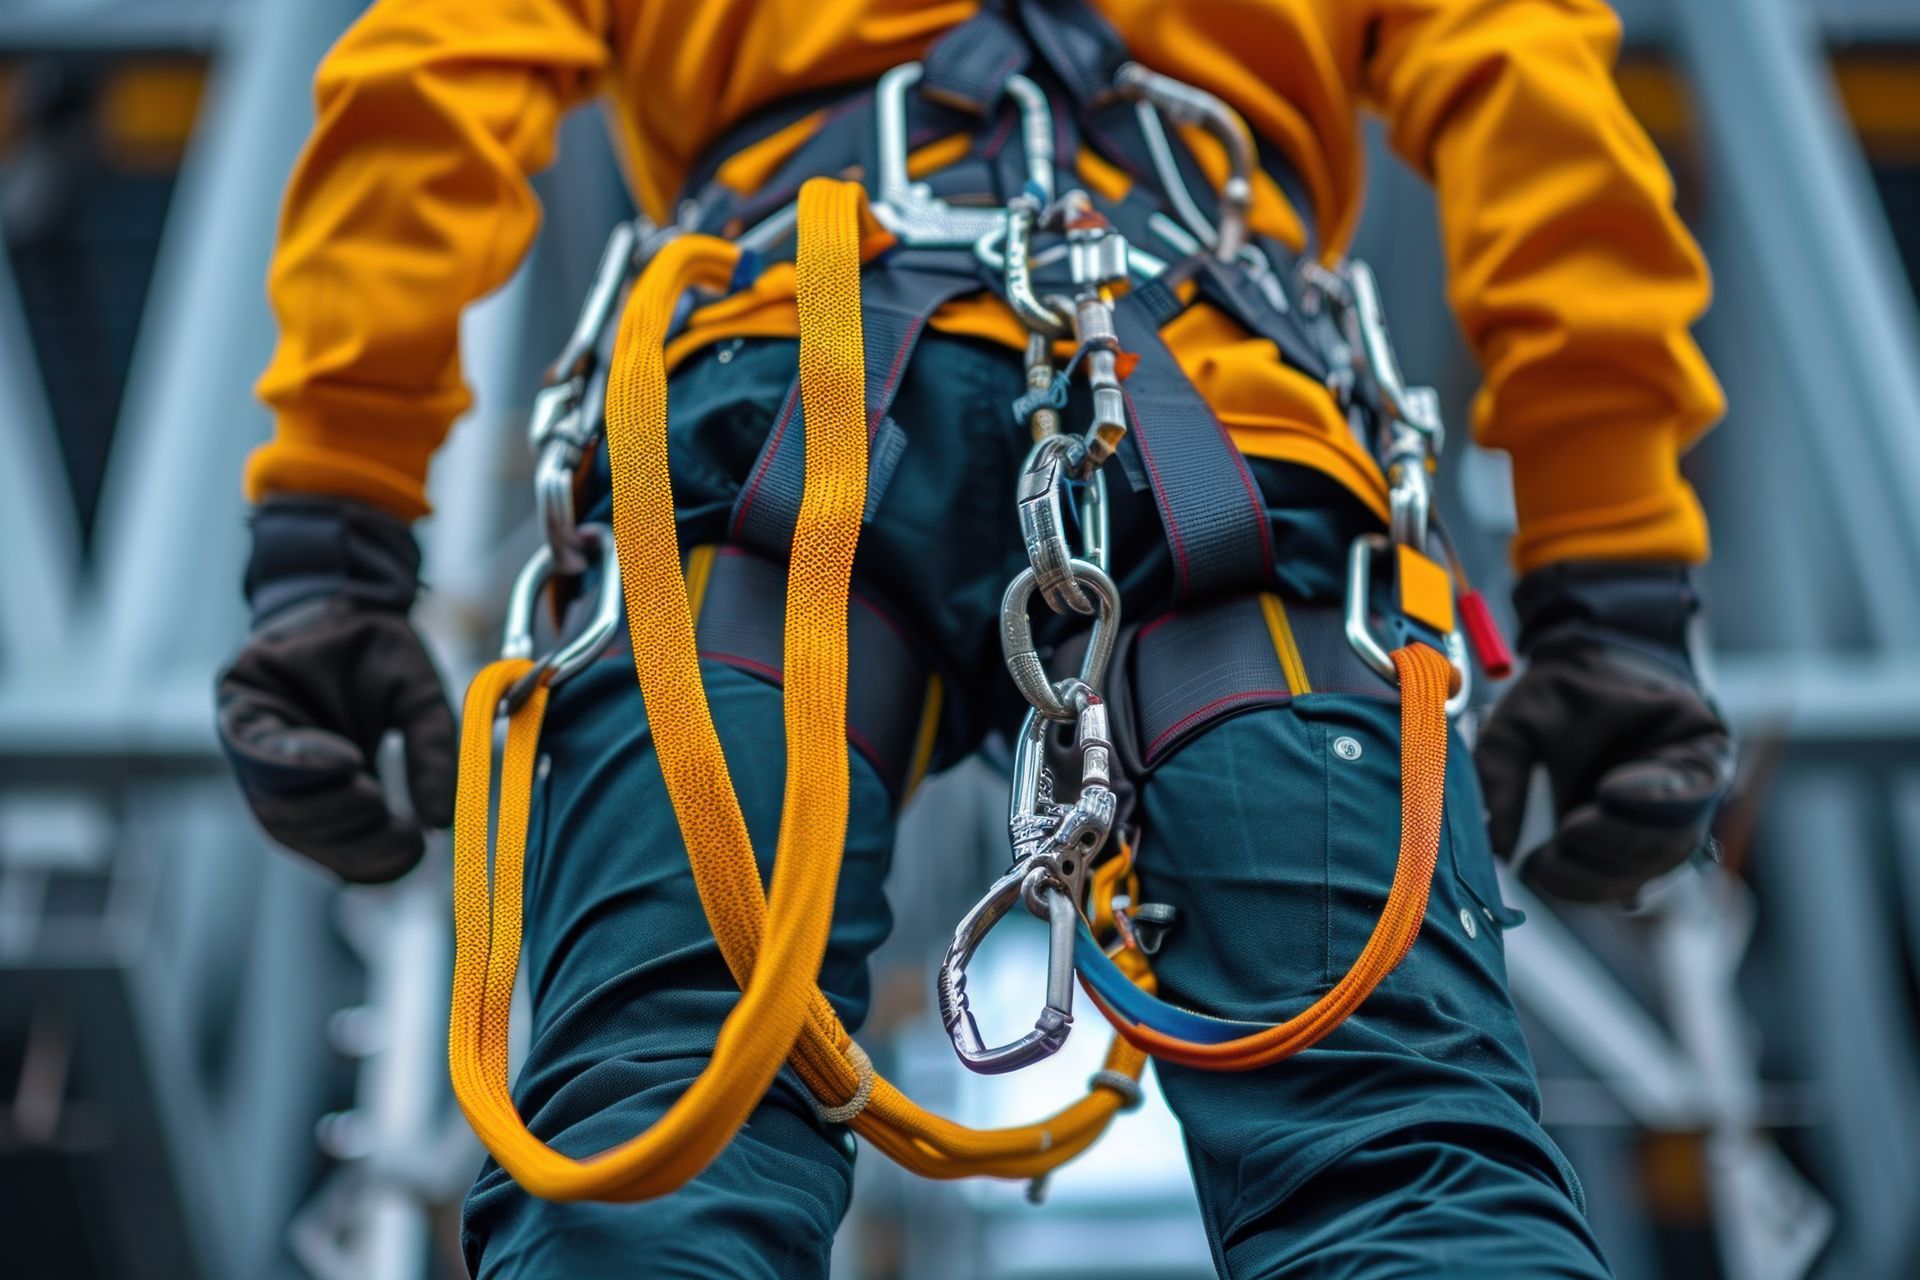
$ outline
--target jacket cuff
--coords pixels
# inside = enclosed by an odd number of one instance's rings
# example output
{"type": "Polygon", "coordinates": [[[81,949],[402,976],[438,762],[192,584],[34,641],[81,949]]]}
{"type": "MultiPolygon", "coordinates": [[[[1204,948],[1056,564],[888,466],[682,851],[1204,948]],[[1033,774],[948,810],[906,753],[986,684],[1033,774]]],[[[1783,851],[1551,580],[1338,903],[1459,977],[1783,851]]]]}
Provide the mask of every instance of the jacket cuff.
{"type": "Polygon", "coordinates": [[[255,449],[248,459],[244,479],[245,497],[257,504],[277,498],[321,495],[354,500],[375,508],[407,523],[431,513],[421,476],[383,463],[354,452],[279,438],[255,449]]]}
{"type": "Polygon", "coordinates": [[[405,612],[412,605],[418,589],[420,551],[406,524],[388,513],[352,500],[316,496],[273,498],[256,508],[252,521],[252,550],[243,584],[256,626],[277,613],[317,598],[345,596],[382,608],[405,612]]]}
{"type": "Polygon", "coordinates": [[[1690,643],[1692,623],[1702,608],[1702,597],[1692,567],[1683,564],[1570,562],[1539,569],[1519,580],[1512,597],[1520,627],[1518,646],[1530,658],[1553,650],[1599,643],[1632,650],[1691,676],[1693,672],[1690,643]]]}
{"type": "Polygon", "coordinates": [[[1560,426],[1510,448],[1518,529],[1511,553],[1516,571],[1523,574],[1563,561],[1601,561],[1703,563],[1710,552],[1706,521],[1695,494],[1678,469],[1679,449],[1670,431],[1617,423],[1560,426]]]}

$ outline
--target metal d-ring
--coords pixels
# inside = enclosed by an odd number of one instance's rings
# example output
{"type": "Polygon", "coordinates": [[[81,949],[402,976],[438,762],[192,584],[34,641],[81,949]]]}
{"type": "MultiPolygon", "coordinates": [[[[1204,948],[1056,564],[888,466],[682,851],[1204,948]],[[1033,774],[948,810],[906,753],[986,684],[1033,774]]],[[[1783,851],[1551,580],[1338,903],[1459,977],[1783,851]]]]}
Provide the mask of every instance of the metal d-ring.
{"type": "MultiPolygon", "coordinates": [[[[612,529],[603,523],[588,523],[577,529],[581,544],[597,552],[602,572],[596,609],[579,632],[553,650],[535,660],[532,668],[509,688],[504,700],[508,712],[516,710],[539,685],[556,686],[585,668],[601,654],[617,634],[622,620],[623,596],[619,563],[612,529]]],[[[544,544],[537,548],[517,577],[509,598],[501,657],[534,659],[534,630],[541,596],[555,571],[552,549],[544,544]]]]}
{"type": "MultiPolygon", "coordinates": [[[[1359,535],[1350,545],[1344,630],[1347,641],[1361,661],[1390,684],[1399,685],[1399,673],[1388,651],[1373,634],[1369,619],[1371,584],[1371,564],[1374,557],[1391,551],[1395,544],[1386,536],[1375,532],[1359,535]]],[[[1451,719],[1464,711],[1471,698],[1471,664],[1467,659],[1464,641],[1456,630],[1445,636],[1445,654],[1458,676],[1458,689],[1446,702],[1446,713],[1451,719]]]]}

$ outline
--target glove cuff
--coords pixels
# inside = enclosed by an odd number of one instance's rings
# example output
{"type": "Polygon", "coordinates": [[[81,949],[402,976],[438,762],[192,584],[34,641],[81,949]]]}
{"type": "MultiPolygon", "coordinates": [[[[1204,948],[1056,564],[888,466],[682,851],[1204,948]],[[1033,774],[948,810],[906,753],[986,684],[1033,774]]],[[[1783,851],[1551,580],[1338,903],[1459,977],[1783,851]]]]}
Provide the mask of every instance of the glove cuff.
{"type": "Polygon", "coordinates": [[[398,518],[369,505],[340,497],[274,497],[256,507],[252,520],[252,549],[243,584],[256,626],[272,615],[316,598],[346,596],[380,608],[403,612],[410,608],[418,591],[420,551],[407,525],[398,518]]]}
{"type": "Polygon", "coordinates": [[[1512,595],[1520,626],[1518,646],[1529,657],[1557,648],[1596,643],[1630,649],[1693,677],[1690,638],[1692,620],[1701,610],[1702,598],[1691,566],[1672,563],[1565,562],[1539,569],[1521,578],[1512,595]]]}

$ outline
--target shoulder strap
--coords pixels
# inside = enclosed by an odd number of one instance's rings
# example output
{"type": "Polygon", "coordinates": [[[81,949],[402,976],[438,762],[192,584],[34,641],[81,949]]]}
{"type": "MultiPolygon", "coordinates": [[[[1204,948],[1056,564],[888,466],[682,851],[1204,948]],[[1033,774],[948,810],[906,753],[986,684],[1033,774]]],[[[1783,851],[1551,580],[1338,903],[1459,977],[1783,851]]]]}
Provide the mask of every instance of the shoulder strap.
{"type": "Polygon", "coordinates": [[[1177,597],[1184,599],[1259,586],[1272,582],[1274,553],[1264,500],[1238,448],[1162,340],[1151,309],[1135,292],[1115,306],[1115,328],[1122,347],[1139,358],[1124,386],[1132,427],[1130,435],[1138,448],[1172,555],[1177,597]]]}
{"type": "Polygon", "coordinates": [[[924,56],[920,92],[977,116],[985,116],[997,105],[1010,77],[1025,71],[1031,59],[1030,43],[1006,17],[988,7],[941,38],[924,56]]]}
{"type": "MultiPolygon", "coordinates": [[[[931,314],[950,299],[984,288],[966,252],[895,252],[880,266],[863,274],[861,301],[862,342],[865,356],[867,421],[870,452],[866,517],[870,521],[907,440],[903,429],[888,416],[906,366],[931,314]]],[[[790,555],[804,486],[805,426],[799,384],[796,378],[735,504],[729,524],[729,538],[781,559],[790,555]]]]}
{"type": "Polygon", "coordinates": [[[1132,57],[1124,41],[1107,20],[1083,0],[1016,0],[1014,6],[1035,48],[1078,107],[1083,109],[1111,98],[1117,70],[1132,57]]]}

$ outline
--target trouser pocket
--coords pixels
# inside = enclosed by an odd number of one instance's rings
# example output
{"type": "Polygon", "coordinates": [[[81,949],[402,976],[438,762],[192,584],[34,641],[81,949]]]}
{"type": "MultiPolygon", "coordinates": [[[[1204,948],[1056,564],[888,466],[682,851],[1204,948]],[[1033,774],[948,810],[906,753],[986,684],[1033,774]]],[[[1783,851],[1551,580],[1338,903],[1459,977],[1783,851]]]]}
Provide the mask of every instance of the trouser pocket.
{"type": "MultiPolygon", "coordinates": [[[[1127,645],[1119,700],[1123,751],[1141,782],[1142,870],[1149,890],[1170,901],[1181,915],[1161,965],[1163,981],[1231,1016],[1257,1017],[1322,992],[1350,968],[1378,924],[1401,857],[1402,798],[1400,712],[1395,690],[1354,661],[1338,630],[1337,613],[1324,606],[1282,605],[1271,596],[1247,596],[1177,613],[1142,626],[1127,645]]],[[[1421,937],[1414,945],[1461,951],[1444,961],[1469,964],[1502,986],[1500,930],[1517,918],[1501,902],[1488,851],[1480,802],[1464,747],[1450,741],[1442,829],[1421,937]]]]}

